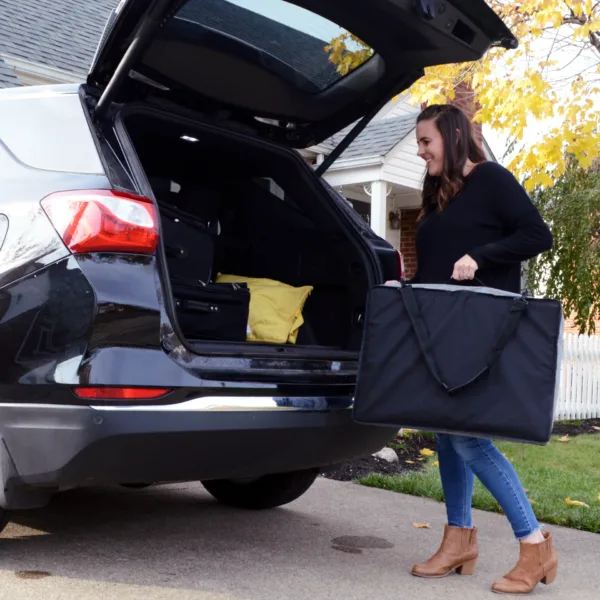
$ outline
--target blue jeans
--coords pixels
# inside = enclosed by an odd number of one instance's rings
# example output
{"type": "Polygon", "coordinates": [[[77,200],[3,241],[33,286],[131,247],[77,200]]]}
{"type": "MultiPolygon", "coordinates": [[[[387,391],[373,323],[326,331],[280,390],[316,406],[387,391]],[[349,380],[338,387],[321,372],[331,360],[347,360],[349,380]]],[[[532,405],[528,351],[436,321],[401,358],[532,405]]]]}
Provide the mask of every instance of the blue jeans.
{"type": "Polygon", "coordinates": [[[475,474],[497,501],[507,517],[517,539],[523,539],[540,528],[524,489],[515,470],[510,462],[496,447],[490,440],[452,435],[437,434],[437,445],[440,472],[446,504],[449,525],[459,527],[473,527],[471,509],[474,479],[475,474]]]}

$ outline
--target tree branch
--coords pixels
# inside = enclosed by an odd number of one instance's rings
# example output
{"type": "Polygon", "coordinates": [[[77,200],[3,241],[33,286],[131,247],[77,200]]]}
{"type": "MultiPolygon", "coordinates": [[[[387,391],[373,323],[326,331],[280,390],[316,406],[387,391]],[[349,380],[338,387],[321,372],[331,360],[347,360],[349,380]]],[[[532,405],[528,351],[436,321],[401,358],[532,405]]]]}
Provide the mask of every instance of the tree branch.
{"type": "Polygon", "coordinates": [[[590,32],[589,37],[591,43],[594,48],[600,53],[600,36],[598,32],[590,32]]]}

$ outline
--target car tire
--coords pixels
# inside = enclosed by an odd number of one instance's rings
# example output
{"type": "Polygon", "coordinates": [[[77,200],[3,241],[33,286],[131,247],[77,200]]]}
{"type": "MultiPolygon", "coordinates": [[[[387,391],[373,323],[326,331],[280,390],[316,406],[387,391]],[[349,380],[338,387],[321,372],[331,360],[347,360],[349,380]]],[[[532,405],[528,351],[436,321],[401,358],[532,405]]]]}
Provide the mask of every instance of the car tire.
{"type": "Polygon", "coordinates": [[[309,489],[316,479],[319,473],[319,468],[292,472],[266,475],[257,479],[245,481],[241,480],[211,480],[202,482],[207,491],[218,501],[229,506],[253,510],[261,510],[270,509],[287,504],[297,499],[309,489]]]}

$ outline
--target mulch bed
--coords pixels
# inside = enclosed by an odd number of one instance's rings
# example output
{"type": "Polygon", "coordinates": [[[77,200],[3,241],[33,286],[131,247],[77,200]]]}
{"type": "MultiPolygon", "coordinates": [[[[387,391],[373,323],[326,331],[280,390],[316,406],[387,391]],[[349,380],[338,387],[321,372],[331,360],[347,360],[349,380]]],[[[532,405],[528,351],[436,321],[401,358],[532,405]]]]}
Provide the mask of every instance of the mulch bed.
{"type": "MultiPolygon", "coordinates": [[[[390,463],[385,460],[372,456],[357,459],[323,469],[320,473],[322,477],[339,481],[353,481],[367,476],[371,474],[394,475],[421,470],[424,459],[420,451],[425,448],[435,450],[435,442],[431,435],[415,432],[404,436],[399,436],[388,445],[396,451],[399,459],[399,463],[390,463]]],[[[594,428],[600,426],[600,419],[590,419],[581,421],[557,423],[554,427],[553,434],[563,436],[567,434],[571,437],[583,434],[600,434],[600,430],[594,428]]]]}
{"type": "Polygon", "coordinates": [[[583,434],[596,434],[600,433],[600,430],[594,428],[600,428],[600,419],[589,419],[589,420],[565,422],[555,424],[553,431],[554,434],[562,436],[568,434],[570,437],[583,434]]]}
{"type": "Polygon", "coordinates": [[[422,449],[427,448],[435,451],[435,440],[431,437],[421,435],[417,433],[411,433],[410,435],[398,437],[387,446],[394,448],[399,459],[399,463],[391,463],[385,460],[372,456],[362,458],[329,467],[320,471],[323,477],[340,481],[350,481],[362,478],[372,473],[388,475],[393,475],[420,470],[424,459],[420,453],[422,449]]]}

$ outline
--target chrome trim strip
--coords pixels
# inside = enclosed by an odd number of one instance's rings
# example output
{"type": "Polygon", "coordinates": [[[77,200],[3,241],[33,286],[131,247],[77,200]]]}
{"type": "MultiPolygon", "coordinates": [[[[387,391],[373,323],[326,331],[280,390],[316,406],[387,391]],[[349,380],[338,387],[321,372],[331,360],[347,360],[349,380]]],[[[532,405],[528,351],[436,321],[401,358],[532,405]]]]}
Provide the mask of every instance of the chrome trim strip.
{"type": "Polygon", "coordinates": [[[90,406],[96,411],[121,411],[132,412],[139,411],[162,412],[198,411],[273,411],[290,410],[295,411],[334,410],[344,410],[352,408],[353,402],[352,398],[304,397],[269,397],[206,396],[191,399],[181,403],[166,405],[116,405],[90,406]]]}

